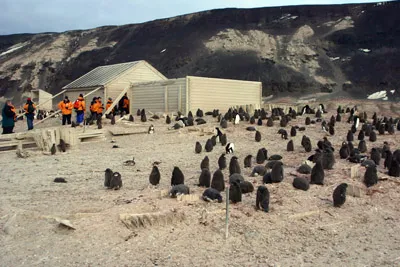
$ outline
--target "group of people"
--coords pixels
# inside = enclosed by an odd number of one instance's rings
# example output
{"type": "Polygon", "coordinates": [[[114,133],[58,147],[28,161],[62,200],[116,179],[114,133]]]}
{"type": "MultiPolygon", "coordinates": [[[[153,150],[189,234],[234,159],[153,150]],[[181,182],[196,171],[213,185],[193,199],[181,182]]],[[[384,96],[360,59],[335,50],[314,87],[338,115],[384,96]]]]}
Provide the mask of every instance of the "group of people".
{"type": "MultiPolygon", "coordinates": [[[[84,117],[86,110],[86,104],[82,93],[78,98],[72,103],[66,95],[63,100],[59,102],[58,107],[62,114],[62,125],[70,125],[71,123],[72,111],[75,110],[76,114],[76,124],[82,126],[84,122],[84,117]]],[[[13,132],[17,118],[16,109],[10,100],[7,100],[2,110],[2,122],[3,134],[9,134],[13,132]]],[[[94,97],[90,106],[90,120],[95,121],[103,115],[104,108],[101,97],[94,97]]],[[[23,108],[27,121],[28,130],[33,130],[33,122],[36,110],[36,105],[32,102],[31,98],[28,98],[23,108]]],[[[129,114],[129,100],[126,93],[118,103],[118,109],[115,107],[112,109],[111,114],[115,115],[118,110],[122,113],[129,114]]],[[[108,110],[113,103],[112,98],[108,98],[105,109],[108,110]]]]}

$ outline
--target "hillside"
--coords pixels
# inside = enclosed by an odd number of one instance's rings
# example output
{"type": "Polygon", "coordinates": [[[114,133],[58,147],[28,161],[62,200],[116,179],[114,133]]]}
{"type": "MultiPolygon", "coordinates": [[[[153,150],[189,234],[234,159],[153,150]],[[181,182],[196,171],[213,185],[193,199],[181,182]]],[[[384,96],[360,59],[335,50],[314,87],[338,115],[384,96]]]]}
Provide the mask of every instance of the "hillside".
{"type": "Polygon", "coordinates": [[[120,26],[108,26],[87,30],[71,31],[60,33],[23,34],[0,36],[0,101],[5,101],[1,97],[14,98],[14,102],[19,103],[23,94],[33,88],[41,88],[53,93],[60,91],[61,87],[94,68],[101,65],[145,59],[169,78],[191,75],[263,81],[263,95],[303,95],[307,93],[328,92],[337,95],[345,91],[351,96],[364,98],[369,94],[383,90],[396,90],[395,95],[399,96],[400,74],[400,21],[398,17],[400,10],[399,1],[373,4],[274,7],[270,8],[213,10],[145,23],[120,26]]]}

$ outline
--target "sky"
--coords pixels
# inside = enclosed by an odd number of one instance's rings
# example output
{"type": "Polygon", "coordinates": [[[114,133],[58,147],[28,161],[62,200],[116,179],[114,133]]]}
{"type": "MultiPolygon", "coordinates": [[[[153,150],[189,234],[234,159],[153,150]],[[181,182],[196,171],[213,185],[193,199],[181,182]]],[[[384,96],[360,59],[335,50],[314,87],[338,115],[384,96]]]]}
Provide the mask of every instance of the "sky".
{"type": "Polygon", "coordinates": [[[329,4],[360,3],[377,2],[376,0],[353,1],[345,0],[287,0],[283,1],[257,0],[0,0],[1,11],[0,22],[0,35],[19,33],[60,32],[70,30],[87,29],[109,25],[121,25],[135,23],[140,23],[148,21],[212,9],[233,7],[240,8],[249,8],[288,5],[329,4]]]}

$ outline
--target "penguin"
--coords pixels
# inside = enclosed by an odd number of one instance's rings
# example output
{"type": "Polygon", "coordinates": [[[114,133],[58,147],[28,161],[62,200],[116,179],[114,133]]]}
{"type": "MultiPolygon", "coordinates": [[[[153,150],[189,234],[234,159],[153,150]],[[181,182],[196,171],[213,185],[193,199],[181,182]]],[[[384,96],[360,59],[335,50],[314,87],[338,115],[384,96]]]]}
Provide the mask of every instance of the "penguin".
{"type": "Polygon", "coordinates": [[[341,122],[341,115],[338,113],[336,116],[336,122],[341,122]]]}
{"type": "Polygon", "coordinates": [[[290,152],[294,151],[294,147],[293,140],[290,140],[287,145],[287,151],[290,152]]]}
{"type": "Polygon", "coordinates": [[[260,142],[261,140],[261,133],[258,131],[256,131],[255,136],[255,140],[256,142],[260,142]]]}
{"type": "Polygon", "coordinates": [[[360,118],[358,116],[354,116],[354,123],[353,124],[356,130],[358,129],[360,122],[360,118]]]}
{"type": "Polygon", "coordinates": [[[312,168],[307,164],[303,164],[297,168],[297,172],[298,172],[302,174],[311,174],[312,168]]]}
{"type": "Polygon", "coordinates": [[[218,136],[212,136],[210,140],[211,140],[213,146],[216,146],[217,140],[216,141],[217,137],[218,136]]]}
{"type": "Polygon", "coordinates": [[[324,149],[322,159],[323,169],[327,169],[329,170],[333,169],[333,167],[335,163],[335,158],[333,152],[330,148],[324,149]]]}
{"type": "Polygon", "coordinates": [[[384,135],[385,133],[385,124],[380,124],[379,127],[375,127],[378,129],[378,133],[381,135],[384,135]]]}
{"type": "Polygon", "coordinates": [[[365,136],[365,132],[362,130],[361,129],[358,135],[358,140],[360,141],[364,140],[365,136]]]}
{"type": "Polygon", "coordinates": [[[209,164],[209,160],[208,156],[205,156],[203,160],[201,162],[200,167],[201,171],[203,169],[208,169],[208,170],[210,169],[209,164]]]}
{"type": "Polygon", "coordinates": [[[263,125],[261,124],[263,123],[261,118],[258,118],[257,125],[259,126],[263,125]]]}
{"type": "Polygon", "coordinates": [[[267,127],[273,127],[273,123],[274,125],[272,117],[269,117],[267,121],[267,125],[266,123],[267,127]]]}
{"type": "Polygon", "coordinates": [[[234,122],[234,125],[238,125],[240,121],[240,117],[239,114],[236,114],[234,122]]]}
{"type": "Polygon", "coordinates": [[[299,177],[295,177],[297,178],[294,178],[293,183],[293,187],[300,190],[307,191],[309,188],[309,181],[307,179],[299,177]]]}
{"type": "MultiPolygon", "coordinates": [[[[147,120],[147,118],[145,112],[142,113],[141,116],[141,120],[142,122],[146,122],[147,120]]],[[[143,111],[144,111],[144,109],[142,110],[143,111]]]]}
{"type": "Polygon", "coordinates": [[[370,187],[376,184],[377,184],[378,180],[377,171],[376,166],[367,166],[366,173],[365,171],[364,178],[364,184],[368,187],[370,187]]]}
{"type": "Polygon", "coordinates": [[[226,134],[222,134],[220,137],[220,142],[222,146],[225,146],[227,143],[227,138],[226,134]]]}
{"type": "Polygon", "coordinates": [[[121,174],[118,172],[114,172],[111,179],[109,187],[109,189],[119,190],[122,186],[122,181],[121,174]]]}
{"type": "Polygon", "coordinates": [[[149,176],[149,181],[151,185],[155,186],[159,184],[160,180],[160,174],[159,170],[157,166],[153,166],[152,170],[149,176]]]}
{"type": "Polygon", "coordinates": [[[358,145],[358,149],[360,152],[361,153],[365,153],[367,150],[367,148],[365,140],[361,140],[358,145]]]}
{"type": "Polygon", "coordinates": [[[282,129],[280,129],[279,131],[278,129],[278,134],[281,134],[281,138],[287,140],[288,139],[288,135],[286,130],[282,129]]]}
{"type": "Polygon", "coordinates": [[[203,192],[202,197],[202,199],[205,201],[209,202],[218,201],[218,203],[222,203],[222,200],[223,202],[222,196],[219,191],[213,188],[208,188],[203,192]]]}
{"type": "Polygon", "coordinates": [[[250,119],[250,124],[255,124],[255,118],[253,115],[250,119]]]}
{"type": "Polygon", "coordinates": [[[339,185],[334,189],[332,197],[333,197],[333,203],[334,207],[340,207],[345,203],[346,199],[346,192],[348,185],[345,183],[343,183],[339,185]]]}
{"type": "Polygon", "coordinates": [[[219,169],[218,169],[214,172],[211,183],[211,188],[213,188],[220,192],[224,191],[225,189],[225,183],[223,174],[221,170],[219,169]]]}
{"type": "Polygon", "coordinates": [[[243,181],[239,183],[241,184],[240,185],[241,193],[244,194],[250,193],[254,191],[254,187],[252,183],[248,181],[243,181]]]}
{"type": "Polygon", "coordinates": [[[335,135],[335,131],[334,126],[330,125],[329,126],[329,131],[328,131],[331,136],[335,135]]]}
{"type": "Polygon", "coordinates": [[[129,117],[128,121],[133,122],[134,122],[134,116],[133,118],[132,114],[130,114],[129,117]]]}
{"type": "Polygon", "coordinates": [[[141,111],[142,110],[138,109],[136,114],[137,116],[141,116],[141,111]]]}
{"type": "Polygon", "coordinates": [[[230,184],[229,191],[229,200],[234,204],[235,204],[242,201],[242,194],[240,184],[238,181],[234,181],[234,182],[230,184]]]}
{"type": "Polygon", "coordinates": [[[305,125],[310,125],[311,124],[311,120],[310,117],[306,117],[305,121],[305,125]]]}
{"type": "Polygon", "coordinates": [[[347,134],[346,140],[349,142],[352,142],[354,140],[354,136],[352,131],[350,129],[347,134]]]}
{"type": "Polygon", "coordinates": [[[250,176],[254,177],[255,176],[264,176],[266,172],[267,171],[265,166],[261,165],[256,165],[253,169],[250,176]]]}
{"type": "Polygon", "coordinates": [[[303,146],[306,152],[311,152],[312,148],[311,141],[308,137],[305,137],[304,142],[304,144],[302,140],[303,146]]]}
{"type": "Polygon", "coordinates": [[[230,184],[236,181],[240,182],[238,183],[245,181],[243,176],[241,174],[237,173],[233,173],[233,174],[229,176],[229,182],[230,184]]]}
{"type": "Polygon", "coordinates": [[[228,143],[225,148],[226,152],[226,154],[234,153],[234,143],[228,143]]]}
{"type": "Polygon", "coordinates": [[[286,117],[282,117],[280,121],[280,127],[286,127],[288,122],[287,121],[286,117]]]}
{"type": "Polygon", "coordinates": [[[291,128],[290,135],[291,137],[295,137],[297,133],[296,129],[293,125],[291,128]]]}
{"type": "Polygon", "coordinates": [[[376,142],[377,139],[375,131],[371,130],[370,134],[369,135],[369,141],[372,142],[376,142]]]}
{"type": "Polygon", "coordinates": [[[283,178],[284,178],[283,163],[279,161],[277,162],[276,162],[272,168],[271,173],[271,179],[273,183],[277,183],[282,182],[283,178]]]}
{"type": "Polygon", "coordinates": [[[154,132],[154,126],[152,125],[150,125],[148,130],[148,134],[153,134],[154,132]]]}
{"type": "Polygon", "coordinates": [[[177,185],[180,184],[184,184],[184,176],[182,172],[179,168],[175,166],[172,173],[171,182],[171,186],[177,185]]]}
{"type": "Polygon", "coordinates": [[[216,132],[216,136],[219,137],[216,139],[220,140],[220,139],[223,134],[219,128],[220,127],[215,127],[216,132]]]}
{"type": "Polygon", "coordinates": [[[381,154],[378,150],[377,148],[372,148],[371,150],[370,159],[374,161],[377,166],[379,166],[381,158],[381,154]]]}
{"type": "Polygon", "coordinates": [[[199,178],[199,182],[198,186],[209,187],[210,187],[211,178],[211,174],[209,170],[205,168],[203,168],[199,178]]]}
{"type": "Polygon", "coordinates": [[[195,153],[200,154],[202,150],[202,146],[201,146],[200,142],[197,141],[195,145],[195,153]]]}
{"type": "Polygon", "coordinates": [[[394,177],[400,177],[400,167],[399,162],[395,159],[394,158],[391,162],[391,164],[389,168],[388,175],[394,177]]]}
{"type": "Polygon", "coordinates": [[[349,157],[350,151],[348,144],[345,142],[343,142],[341,147],[339,151],[340,158],[343,159],[347,159],[349,157]]]}
{"type": "Polygon", "coordinates": [[[66,183],[68,182],[64,179],[66,178],[58,177],[56,178],[55,178],[53,182],[58,183],[66,183]]]}
{"type": "Polygon", "coordinates": [[[258,210],[262,209],[261,210],[265,212],[269,212],[269,205],[270,195],[268,190],[267,187],[263,186],[259,186],[257,190],[256,201],[256,209],[258,210]]]}
{"type": "Polygon", "coordinates": [[[223,119],[221,119],[220,126],[221,128],[226,129],[228,126],[227,120],[223,119]]]}
{"type": "Polygon", "coordinates": [[[50,150],[51,154],[51,155],[55,155],[56,153],[56,146],[57,145],[53,144],[50,150]]]}
{"type": "Polygon", "coordinates": [[[275,155],[271,155],[268,159],[269,161],[273,160],[271,161],[278,161],[282,159],[282,156],[281,155],[273,154],[275,155]]]}
{"type": "Polygon", "coordinates": [[[221,154],[221,155],[218,160],[218,165],[220,170],[224,170],[227,166],[225,154],[221,154]]]}
{"type": "Polygon", "coordinates": [[[199,108],[196,112],[196,116],[201,118],[202,117],[204,116],[204,112],[200,109],[199,108]]]}
{"type": "Polygon", "coordinates": [[[318,109],[316,112],[315,116],[317,117],[315,118],[321,118],[322,116],[322,112],[318,109]]]}
{"type": "Polygon", "coordinates": [[[229,174],[231,175],[235,173],[241,174],[241,170],[238,162],[238,158],[235,156],[233,156],[230,161],[229,168],[229,174]]]}
{"type": "Polygon", "coordinates": [[[313,168],[312,167],[311,176],[311,180],[310,184],[314,184],[323,185],[324,183],[324,172],[323,167],[321,163],[321,161],[317,161],[313,168]]]}
{"type": "Polygon", "coordinates": [[[244,160],[244,168],[251,168],[252,162],[252,155],[247,155],[244,160]]]}
{"type": "Polygon", "coordinates": [[[386,150],[385,156],[384,167],[387,169],[389,169],[393,160],[393,155],[391,151],[389,149],[387,152],[386,150]]]}
{"type": "Polygon", "coordinates": [[[165,120],[166,124],[171,124],[171,119],[169,115],[166,116],[166,122],[165,120]]]}
{"type": "Polygon", "coordinates": [[[62,152],[66,152],[67,145],[63,139],[60,139],[60,142],[58,146],[60,151],[62,152]]]}
{"type": "Polygon", "coordinates": [[[259,149],[257,154],[256,159],[257,164],[262,164],[264,163],[266,159],[264,150],[263,149],[259,149]]]}
{"type": "Polygon", "coordinates": [[[206,142],[205,146],[205,150],[206,152],[210,152],[212,151],[214,146],[213,145],[211,139],[208,139],[206,142]]]}
{"type": "Polygon", "coordinates": [[[110,187],[110,183],[113,175],[113,171],[111,169],[107,168],[105,171],[105,175],[104,186],[108,188],[110,187]]]}
{"type": "Polygon", "coordinates": [[[186,195],[190,194],[190,190],[189,187],[183,184],[180,184],[172,186],[171,190],[170,190],[169,194],[171,198],[175,198],[180,195],[186,195]]]}

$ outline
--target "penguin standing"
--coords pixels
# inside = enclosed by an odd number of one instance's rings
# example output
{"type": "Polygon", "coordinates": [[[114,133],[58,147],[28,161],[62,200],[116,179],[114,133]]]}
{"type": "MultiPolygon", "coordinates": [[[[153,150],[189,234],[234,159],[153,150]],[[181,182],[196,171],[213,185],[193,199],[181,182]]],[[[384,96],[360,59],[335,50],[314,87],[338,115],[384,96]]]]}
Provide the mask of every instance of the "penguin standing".
{"type": "Polygon", "coordinates": [[[210,152],[212,151],[214,146],[213,145],[211,139],[208,139],[206,142],[205,146],[205,150],[206,152],[210,152]]]}
{"type": "Polygon", "coordinates": [[[323,167],[323,168],[328,170],[332,169],[335,163],[335,158],[333,152],[330,148],[328,148],[323,151],[322,161],[323,167]]]}
{"type": "Polygon", "coordinates": [[[290,152],[294,151],[294,147],[293,140],[290,140],[287,145],[287,151],[290,152]]]}
{"type": "Polygon", "coordinates": [[[323,167],[321,163],[321,161],[317,161],[313,168],[312,167],[311,176],[311,180],[310,184],[314,184],[323,185],[324,183],[324,172],[323,167]]]}
{"type": "Polygon", "coordinates": [[[251,168],[252,162],[252,155],[249,155],[245,157],[244,162],[244,168],[251,168]]]}
{"type": "Polygon", "coordinates": [[[346,199],[346,192],[348,185],[345,183],[343,183],[338,186],[337,186],[333,192],[333,201],[334,207],[340,207],[345,203],[346,199]]]}
{"type": "Polygon", "coordinates": [[[171,182],[171,186],[182,184],[184,184],[184,176],[182,172],[179,168],[175,166],[172,173],[171,182]]]}
{"type": "Polygon", "coordinates": [[[234,147],[235,149],[234,143],[228,143],[225,148],[226,152],[226,154],[229,154],[234,153],[234,147]]]}
{"type": "Polygon", "coordinates": [[[236,114],[234,122],[235,125],[238,125],[240,121],[240,117],[239,114],[236,114]]]}
{"type": "Polygon", "coordinates": [[[195,145],[195,153],[199,154],[200,152],[201,154],[202,148],[202,147],[200,143],[200,142],[197,141],[195,145]]]}
{"type": "Polygon", "coordinates": [[[229,200],[234,204],[235,204],[242,201],[242,194],[240,184],[240,182],[236,181],[234,181],[234,182],[230,184],[229,191],[229,200]]]}
{"type": "Polygon", "coordinates": [[[218,165],[220,170],[224,170],[227,166],[227,164],[225,154],[221,154],[221,155],[218,160],[218,165]]]}
{"type": "Polygon", "coordinates": [[[273,127],[274,123],[273,122],[273,118],[271,117],[269,117],[267,121],[267,125],[266,123],[267,127],[273,127]]]}
{"type": "Polygon", "coordinates": [[[262,209],[261,210],[265,212],[269,212],[269,205],[270,195],[268,190],[267,187],[263,186],[259,186],[257,190],[256,201],[256,209],[258,210],[262,209]]]}
{"type": "Polygon", "coordinates": [[[210,169],[209,160],[208,156],[205,156],[203,160],[201,162],[200,167],[201,171],[203,169],[208,169],[208,170],[210,169]]]}
{"type": "Polygon", "coordinates": [[[354,136],[352,131],[350,129],[347,134],[347,137],[346,138],[348,142],[352,142],[354,140],[354,136]]]}
{"type": "Polygon", "coordinates": [[[345,142],[343,142],[341,147],[339,151],[340,158],[343,159],[347,159],[349,157],[350,151],[348,144],[345,142]]]}
{"type": "Polygon", "coordinates": [[[166,124],[171,124],[171,119],[168,114],[166,117],[166,124]]]}
{"type": "Polygon", "coordinates": [[[225,146],[227,143],[227,138],[226,134],[222,134],[219,139],[220,139],[220,142],[222,146],[225,146]]]}
{"type": "Polygon", "coordinates": [[[112,178],[113,172],[111,169],[107,168],[105,171],[105,177],[104,186],[108,188],[110,187],[110,183],[112,178]]]}
{"type": "Polygon", "coordinates": [[[255,140],[256,142],[260,142],[261,140],[261,133],[258,131],[256,131],[255,136],[255,140]]]}
{"type": "Polygon", "coordinates": [[[368,187],[370,187],[376,184],[377,184],[378,180],[377,171],[376,166],[368,165],[366,171],[364,175],[364,184],[368,187]]]}
{"type": "Polygon", "coordinates": [[[114,172],[116,173],[113,173],[110,183],[109,189],[110,187],[110,189],[119,190],[122,186],[122,181],[121,174],[118,172],[114,172]]]}
{"type": "Polygon", "coordinates": [[[211,183],[211,188],[213,188],[220,192],[224,191],[225,189],[225,183],[223,174],[221,170],[219,169],[218,169],[214,172],[211,183]]]}
{"type": "Polygon", "coordinates": [[[61,152],[66,152],[66,149],[67,145],[63,139],[60,139],[60,141],[59,145],[58,145],[61,152]]]}
{"type": "Polygon", "coordinates": [[[271,179],[273,183],[277,183],[282,182],[282,181],[284,177],[283,164],[280,160],[273,165],[271,172],[271,179]]]}
{"type": "Polygon", "coordinates": [[[51,155],[55,155],[56,153],[56,146],[57,145],[53,144],[50,150],[51,154],[51,155]]]}
{"type": "Polygon", "coordinates": [[[371,131],[369,135],[369,141],[372,142],[376,142],[377,139],[376,132],[372,130],[371,131]]]}
{"type": "Polygon", "coordinates": [[[199,184],[197,185],[205,187],[210,187],[211,178],[211,174],[209,170],[207,169],[202,169],[202,171],[199,178],[199,184]]]}
{"type": "Polygon", "coordinates": [[[290,133],[291,137],[292,137],[296,136],[297,132],[295,127],[293,126],[292,125],[290,133]]]}
{"type": "Polygon", "coordinates": [[[159,170],[157,166],[153,166],[152,170],[149,176],[149,180],[150,184],[152,184],[154,186],[158,185],[160,181],[160,174],[159,170]]]}
{"type": "Polygon", "coordinates": [[[155,130],[154,131],[154,126],[152,125],[150,125],[148,130],[148,134],[153,134],[155,130]]]}
{"type": "Polygon", "coordinates": [[[389,176],[396,177],[400,177],[400,167],[399,162],[395,159],[394,158],[391,162],[388,173],[389,176]]]}
{"type": "Polygon", "coordinates": [[[358,149],[360,152],[361,153],[365,153],[367,150],[367,148],[365,140],[361,140],[358,145],[358,149]]]}
{"type": "Polygon", "coordinates": [[[236,173],[240,174],[241,172],[240,166],[238,162],[238,158],[235,156],[233,156],[230,161],[229,167],[229,171],[230,175],[231,175],[235,173],[236,173]]]}
{"type": "Polygon", "coordinates": [[[264,150],[263,149],[259,149],[257,153],[256,160],[257,164],[262,164],[264,163],[266,159],[264,150]]]}
{"type": "Polygon", "coordinates": [[[379,166],[381,158],[381,154],[378,150],[377,148],[372,148],[370,158],[374,161],[377,166],[379,166]]]}

